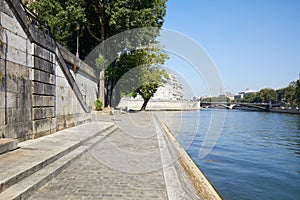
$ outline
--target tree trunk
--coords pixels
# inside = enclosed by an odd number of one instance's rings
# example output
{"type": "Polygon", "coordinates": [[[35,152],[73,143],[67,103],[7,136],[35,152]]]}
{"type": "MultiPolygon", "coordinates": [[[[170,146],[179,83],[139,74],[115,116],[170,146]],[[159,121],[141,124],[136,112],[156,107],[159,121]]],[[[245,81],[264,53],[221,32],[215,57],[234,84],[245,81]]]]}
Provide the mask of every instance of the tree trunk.
{"type": "MultiPolygon", "coordinates": [[[[105,70],[103,67],[100,72],[100,78],[99,76],[100,81],[99,84],[99,98],[103,103],[104,106],[108,105],[107,104],[107,102],[105,102],[105,70]]],[[[99,17],[99,22],[101,31],[100,35],[101,43],[104,42],[105,38],[105,7],[104,3],[100,3],[100,11],[101,15],[99,17]]],[[[104,55],[105,48],[104,45],[102,45],[101,54],[104,55]]]]}
{"type": "Polygon", "coordinates": [[[104,69],[101,69],[99,76],[99,80],[98,95],[98,99],[102,101],[103,103],[104,106],[105,104],[104,97],[105,83],[104,85],[105,80],[104,75],[104,69]]]}
{"type": "Polygon", "coordinates": [[[107,95],[105,97],[106,101],[104,102],[106,102],[105,107],[110,106],[111,98],[112,83],[112,80],[109,79],[107,82],[107,83],[106,87],[107,91],[105,95],[107,95]]]}
{"type": "Polygon", "coordinates": [[[107,100],[108,98],[107,104],[111,107],[112,107],[113,95],[114,91],[113,91],[116,84],[116,60],[114,60],[111,64],[111,65],[113,68],[113,73],[112,77],[110,77],[108,82],[107,89],[108,90],[107,95],[107,100]]]}
{"type": "Polygon", "coordinates": [[[113,95],[115,84],[113,79],[111,82],[109,96],[109,102],[108,103],[110,107],[114,106],[112,105],[113,99],[113,95]]]}
{"type": "Polygon", "coordinates": [[[140,110],[141,111],[145,111],[146,109],[146,107],[150,99],[151,98],[144,98],[144,101],[142,106],[140,110]]]}
{"type": "Polygon", "coordinates": [[[113,90],[111,105],[111,107],[117,107],[120,102],[121,98],[120,88],[119,87],[115,87],[113,90]]]}

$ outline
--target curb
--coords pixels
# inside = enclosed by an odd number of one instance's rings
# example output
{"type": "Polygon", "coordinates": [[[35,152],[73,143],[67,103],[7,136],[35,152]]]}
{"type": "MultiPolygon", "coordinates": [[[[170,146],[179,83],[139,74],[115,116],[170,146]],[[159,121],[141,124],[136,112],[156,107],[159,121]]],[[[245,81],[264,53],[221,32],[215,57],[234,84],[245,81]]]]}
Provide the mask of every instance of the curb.
{"type": "Polygon", "coordinates": [[[208,180],[197,166],[191,158],[180,144],[173,135],[169,129],[166,124],[165,124],[159,120],[160,123],[169,140],[176,151],[178,153],[180,162],[182,166],[187,173],[190,179],[199,193],[200,193],[203,198],[209,200],[219,200],[223,199],[221,197],[210,182],[208,180]]]}

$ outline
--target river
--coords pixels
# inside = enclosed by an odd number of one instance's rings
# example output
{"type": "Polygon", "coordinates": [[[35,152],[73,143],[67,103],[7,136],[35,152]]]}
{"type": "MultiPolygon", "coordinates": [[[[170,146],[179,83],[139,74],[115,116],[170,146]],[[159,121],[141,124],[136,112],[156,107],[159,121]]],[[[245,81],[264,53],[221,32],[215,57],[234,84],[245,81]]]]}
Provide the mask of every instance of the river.
{"type": "MultiPolygon", "coordinates": [[[[164,113],[164,120],[179,141],[183,146],[194,161],[216,189],[223,199],[227,200],[256,199],[271,199],[276,200],[299,199],[300,195],[300,115],[234,110],[216,110],[204,109],[200,111],[168,112],[164,113]],[[199,156],[199,151],[204,140],[211,120],[212,112],[216,115],[224,116],[224,125],[217,142],[207,156],[203,157],[199,156]]],[[[222,119],[217,122],[222,124],[222,119]]]]}

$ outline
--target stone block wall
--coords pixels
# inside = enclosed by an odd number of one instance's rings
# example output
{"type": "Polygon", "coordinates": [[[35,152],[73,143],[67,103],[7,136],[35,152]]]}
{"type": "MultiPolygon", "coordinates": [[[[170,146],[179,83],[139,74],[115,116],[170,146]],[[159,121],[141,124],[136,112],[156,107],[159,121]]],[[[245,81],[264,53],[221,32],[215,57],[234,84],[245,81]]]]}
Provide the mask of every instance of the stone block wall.
{"type": "Polygon", "coordinates": [[[55,63],[55,54],[52,52],[34,43],[33,46],[34,53],[33,54],[33,59],[34,63],[33,66],[32,89],[32,115],[33,133],[35,137],[37,137],[49,134],[56,132],[56,117],[55,100],[56,96],[55,75],[56,68],[55,63]]]}
{"type": "Polygon", "coordinates": [[[16,23],[15,17],[9,6],[4,2],[2,2],[1,9],[0,39],[1,43],[0,48],[0,98],[0,137],[15,138],[19,138],[22,140],[32,138],[32,115],[31,104],[32,94],[31,96],[32,87],[31,83],[32,75],[31,67],[32,63],[32,48],[31,43],[22,28],[20,24],[16,23]]]}
{"type": "Polygon", "coordinates": [[[0,138],[13,138],[21,141],[34,138],[53,133],[59,130],[91,120],[91,112],[96,95],[97,87],[97,73],[91,68],[77,58],[72,54],[55,43],[55,41],[31,24],[26,15],[19,2],[14,0],[0,0],[1,7],[0,18],[0,138]],[[78,70],[76,73],[72,71],[75,65],[78,70]],[[61,54],[61,49],[63,49],[64,54],[61,54]]]}
{"type": "MultiPolygon", "coordinates": [[[[63,129],[67,127],[74,126],[90,120],[91,118],[90,113],[85,113],[77,98],[72,89],[69,85],[67,79],[66,79],[62,70],[57,64],[56,66],[56,105],[57,129],[59,130],[63,129]]],[[[87,105],[89,105],[89,110],[91,110],[94,102],[96,98],[96,92],[92,92],[97,88],[97,83],[87,78],[85,78],[83,73],[79,72],[75,73],[71,72],[83,96],[86,101],[87,105]],[[93,99],[92,101],[87,99],[93,99]],[[89,95],[86,94],[89,93],[89,95]]]]}

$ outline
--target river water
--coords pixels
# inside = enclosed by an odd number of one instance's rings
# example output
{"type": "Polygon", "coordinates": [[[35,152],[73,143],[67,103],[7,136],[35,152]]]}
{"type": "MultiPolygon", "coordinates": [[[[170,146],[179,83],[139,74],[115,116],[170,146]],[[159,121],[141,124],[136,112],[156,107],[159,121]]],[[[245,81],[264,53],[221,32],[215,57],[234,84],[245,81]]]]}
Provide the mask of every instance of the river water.
{"type": "MultiPolygon", "coordinates": [[[[216,110],[204,109],[200,111],[170,112],[164,113],[165,122],[185,149],[216,189],[223,199],[227,200],[256,199],[271,199],[275,200],[300,199],[300,115],[234,110],[216,110]],[[213,147],[209,154],[204,157],[198,154],[202,146],[208,131],[212,116],[216,115],[224,118],[224,125],[217,142],[213,147]]],[[[217,123],[223,124],[223,120],[220,120],[217,123]]],[[[215,128],[212,123],[210,128],[215,128]]]]}

